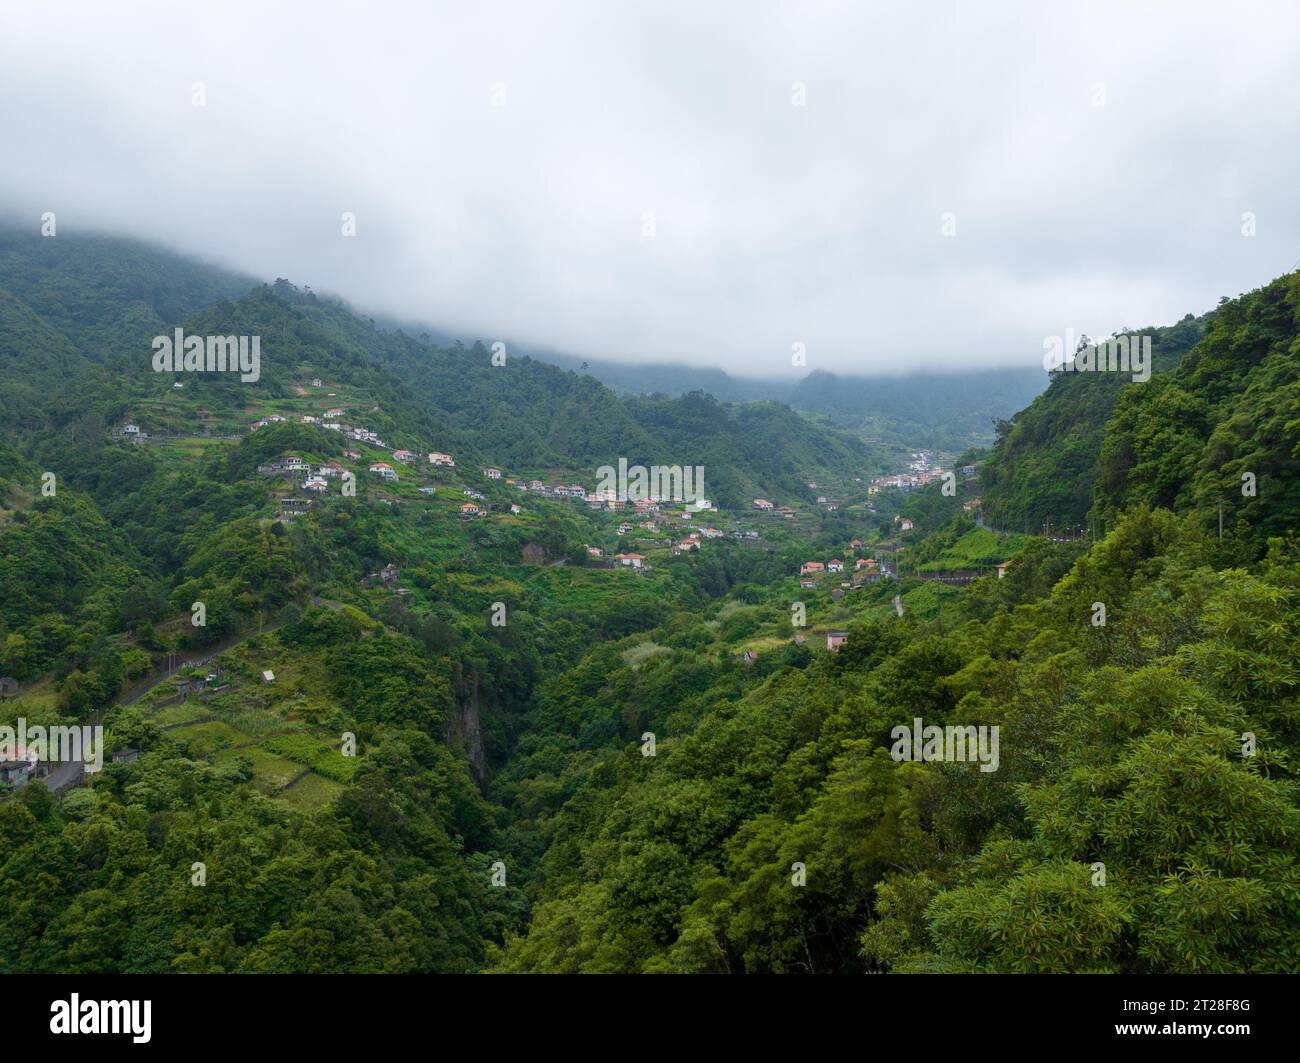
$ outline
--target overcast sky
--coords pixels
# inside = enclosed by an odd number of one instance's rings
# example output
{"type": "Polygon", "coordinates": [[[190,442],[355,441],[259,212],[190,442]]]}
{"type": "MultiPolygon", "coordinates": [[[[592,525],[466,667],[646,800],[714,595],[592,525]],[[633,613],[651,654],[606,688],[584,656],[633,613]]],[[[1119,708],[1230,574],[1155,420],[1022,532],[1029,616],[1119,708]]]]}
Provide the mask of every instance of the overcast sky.
{"type": "Polygon", "coordinates": [[[38,227],[42,211],[56,211],[60,235],[88,228],[136,234],[249,272],[339,294],[357,306],[488,340],[506,339],[609,360],[683,361],[750,375],[791,374],[791,345],[805,343],[808,368],[863,372],[1042,363],[1044,336],[1167,323],[1291,270],[1300,258],[1300,5],[1233,3],[707,3],[381,3],[70,3],[5,0],[0,5],[0,203],[38,227]],[[343,211],[356,214],[356,237],[341,235],[343,211]],[[1256,236],[1242,236],[1244,213],[1254,213],[1256,236]],[[945,211],[955,216],[955,235],[943,236],[945,211]],[[200,81],[207,106],[192,105],[200,81]]]}

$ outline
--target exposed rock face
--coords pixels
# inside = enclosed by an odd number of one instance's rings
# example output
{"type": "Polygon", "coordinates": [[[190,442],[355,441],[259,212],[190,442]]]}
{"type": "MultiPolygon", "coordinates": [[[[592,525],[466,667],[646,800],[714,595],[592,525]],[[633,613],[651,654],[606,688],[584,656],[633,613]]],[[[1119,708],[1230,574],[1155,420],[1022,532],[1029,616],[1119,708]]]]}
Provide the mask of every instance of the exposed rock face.
{"type": "Polygon", "coordinates": [[[481,705],[477,682],[458,698],[458,714],[448,723],[448,745],[462,748],[469,761],[475,782],[481,787],[487,785],[488,771],[481,729],[481,705]]]}

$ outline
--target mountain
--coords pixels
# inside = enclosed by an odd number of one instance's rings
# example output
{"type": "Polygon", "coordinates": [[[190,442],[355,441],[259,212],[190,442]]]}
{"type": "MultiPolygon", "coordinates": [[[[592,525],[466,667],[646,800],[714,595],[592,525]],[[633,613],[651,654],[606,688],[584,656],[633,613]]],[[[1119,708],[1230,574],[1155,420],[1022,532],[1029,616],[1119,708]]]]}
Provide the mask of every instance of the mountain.
{"type": "Polygon", "coordinates": [[[58,238],[57,247],[7,238],[0,296],[0,741],[33,752],[32,728],[103,727],[102,765],[85,773],[86,750],[31,760],[7,749],[0,786],[0,971],[59,973],[481,972],[929,972],[1294,973],[1300,969],[1297,905],[1300,605],[1298,277],[1285,278],[1159,334],[1156,374],[1144,385],[1079,374],[1059,378],[1006,428],[986,465],[986,498],[1048,508],[1060,498],[1092,507],[1095,536],[1009,535],[965,509],[974,480],[858,495],[841,507],[801,505],[814,482],[855,484],[873,452],[817,415],[769,401],[727,402],[704,393],[618,395],[589,375],[394,331],[284,280],[260,285],[127,242],[58,238]],[[618,457],[705,466],[712,513],[612,511],[490,477],[484,467],[590,485],[596,465],[618,457]],[[152,370],[152,339],[179,327],[194,335],[259,335],[260,376],[152,370]],[[455,467],[398,457],[398,449],[451,451],[455,467]],[[793,503],[789,517],[752,508],[757,491],[793,503]],[[1051,432],[1071,428],[1081,461],[1051,432]]]}
{"type": "Polygon", "coordinates": [[[824,414],[830,422],[864,437],[885,439],[910,449],[918,446],[958,453],[972,446],[993,442],[995,422],[1021,409],[1044,389],[1046,381],[1042,370],[994,369],[943,373],[923,373],[894,377],[854,377],[816,371],[805,377],[783,400],[793,407],[824,414]]]}
{"type": "Polygon", "coordinates": [[[774,401],[814,415],[871,442],[888,446],[893,453],[921,448],[960,452],[971,446],[993,442],[995,422],[1016,413],[1042,391],[1048,380],[1041,370],[1000,369],[864,376],[816,370],[798,378],[759,379],[733,376],[721,370],[675,365],[622,364],[608,361],[584,360],[549,351],[536,351],[534,357],[563,367],[589,373],[621,394],[660,394],[675,396],[701,390],[727,402],[774,401]]]}
{"type": "Polygon", "coordinates": [[[0,423],[17,430],[52,421],[98,438],[101,426],[130,412],[148,430],[180,434],[200,430],[230,434],[254,414],[250,393],[261,402],[289,399],[314,374],[374,398],[368,419],[380,434],[398,446],[453,448],[477,464],[494,464],[532,475],[560,474],[593,480],[596,469],[625,457],[631,465],[705,465],[706,483],[732,506],[758,495],[810,500],[809,478],[840,484],[885,470],[886,454],[828,426],[814,425],[770,404],[754,410],[697,395],[662,401],[625,402],[589,375],[563,371],[524,355],[497,365],[484,345],[440,347],[378,326],[341,305],[282,280],[264,286],[133,242],[90,237],[43,238],[9,233],[0,244],[0,380],[17,400],[0,413],[0,423]],[[151,339],[179,327],[190,335],[259,335],[262,339],[261,377],[254,392],[229,374],[160,374],[150,371],[151,339]],[[656,424],[676,432],[690,423],[689,443],[656,429],[656,424]],[[55,379],[69,381],[70,392],[42,386],[55,379]],[[184,394],[173,394],[172,382],[184,383],[184,394]]]}
{"type": "Polygon", "coordinates": [[[1134,331],[1151,336],[1154,367],[1150,380],[1138,383],[1119,373],[1059,373],[1046,392],[999,430],[999,440],[981,469],[984,515],[994,525],[1035,529],[1047,522],[1058,528],[1113,522],[1120,513],[1142,505],[1193,512],[1204,527],[1217,527],[1221,504],[1225,521],[1260,539],[1286,531],[1297,499],[1297,403],[1295,386],[1300,275],[1290,274],[1235,299],[1226,299],[1200,318],[1189,315],[1175,325],[1134,331]]]}
{"type": "MultiPolygon", "coordinates": [[[[996,444],[980,468],[984,516],[999,526],[1037,529],[1048,523],[1060,529],[1087,523],[1107,424],[1123,394],[1140,391],[1151,384],[1134,382],[1131,374],[1112,372],[1078,373],[1054,373],[1047,389],[1012,418],[998,422],[996,444]]],[[[1189,314],[1173,326],[1134,330],[1133,336],[1150,336],[1154,382],[1169,374],[1205,333],[1209,316],[1196,318],[1189,314]]]]}

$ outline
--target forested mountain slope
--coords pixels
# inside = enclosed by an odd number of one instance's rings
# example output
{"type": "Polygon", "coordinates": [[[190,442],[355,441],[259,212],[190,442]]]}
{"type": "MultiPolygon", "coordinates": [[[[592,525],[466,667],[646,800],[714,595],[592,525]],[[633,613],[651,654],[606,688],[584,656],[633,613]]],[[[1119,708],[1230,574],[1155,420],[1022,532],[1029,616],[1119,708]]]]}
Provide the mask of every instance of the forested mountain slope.
{"type": "MultiPolygon", "coordinates": [[[[922,528],[905,532],[884,509],[803,507],[789,518],[752,511],[750,493],[811,492],[804,480],[864,475],[861,446],[773,404],[731,406],[705,396],[619,398],[594,380],[519,357],[494,366],[488,348],[435,348],[288,284],[249,285],[172,266],[64,237],[38,260],[75,311],[44,301],[11,244],[0,273],[0,671],[21,689],[0,703],[0,726],[104,723],[110,758],[87,785],[56,795],[39,779],[0,797],[0,969],[18,971],[1300,971],[1297,895],[1300,613],[1295,482],[1296,277],[1218,307],[1182,363],[1118,395],[1086,462],[1069,466],[1046,425],[1069,420],[1059,380],[998,451],[1008,493],[1087,500],[1105,514],[1105,535],[1071,541],[997,536],[934,485],[905,503],[922,528]],[[703,465],[721,514],[603,512],[486,477],[488,462],[517,477],[583,477],[616,458],[703,465]],[[261,380],[149,370],[151,336],[171,330],[263,336],[261,380]],[[896,759],[894,728],[924,724],[1000,729],[997,764],[896,759]],[[288,459],[355,478],[355,495],[332,479],[317,496],[276,466],[288,459]],[[949,587],[925,578],[936,570],[1012,558],[1004,573],[949,587]],[[383,439],[356,441],[309,421],[335,405],[383,439]],[[398,460],[393,448],[455,452],[455,468],[398,460]],[[1216,527],[1221,494],[1257,468],[1259,492],[1225,499],[1224,535],[1216,527]],[[111,433],[129,418],[152,434],[139,445],[111,433]]],[[[1203,325],[1184,321],[1163,342],[1192,347],[1203,325]]]]}
{"type": "MultiPolygon", "coordinates": [[[[1049,522],[1058,527],[1085,523],[1091,507],[1093,486],[1099,474],[1099,459],[1106,425],[1121,395],[1131,389],[1137,392],[1151,384],[1134,382],[1131,374],[1114,372],[1054,373],[1047,389],[1012,418],[997,425],[997,438],[992,452],[980,467],[986,518],[1000,526],[1037,529],[1049,522]]],[[[1134,330],[1132,336],[1150,336],[1154,377],[1169,373],[1205,332],[1206,319],[1187,316],[1174,326],[1134,330]]]]}

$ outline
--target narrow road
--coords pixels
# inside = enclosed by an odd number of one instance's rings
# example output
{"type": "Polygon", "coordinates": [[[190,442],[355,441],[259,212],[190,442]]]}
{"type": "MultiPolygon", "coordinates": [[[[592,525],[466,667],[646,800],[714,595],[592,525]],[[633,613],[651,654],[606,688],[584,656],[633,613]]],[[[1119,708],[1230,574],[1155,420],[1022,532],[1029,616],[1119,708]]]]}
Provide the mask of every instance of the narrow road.
{"type": "MultiPolygon", "coordinates": [[[[84,778],[84,759],[59,761],[42,781],[58,796],[84,778]]],[[[202,651],[200,656],[188,660],[180,667],[199,667],[232,648],[259,635],[273,632],[282,625],[279,621],[259,631],[233,635],[219,643],[202,651]]],[[[163,671],[144,680],[103,710],[97,718],[102,720],[102,715],[113,708],[133,704],[161,684],[173,678],[176,673],[171,671],[163,671]]],[[[340,603],[312,595],[311,603],[316,606],[324,605],[336,610],[342,608],[340,603]]]]}

